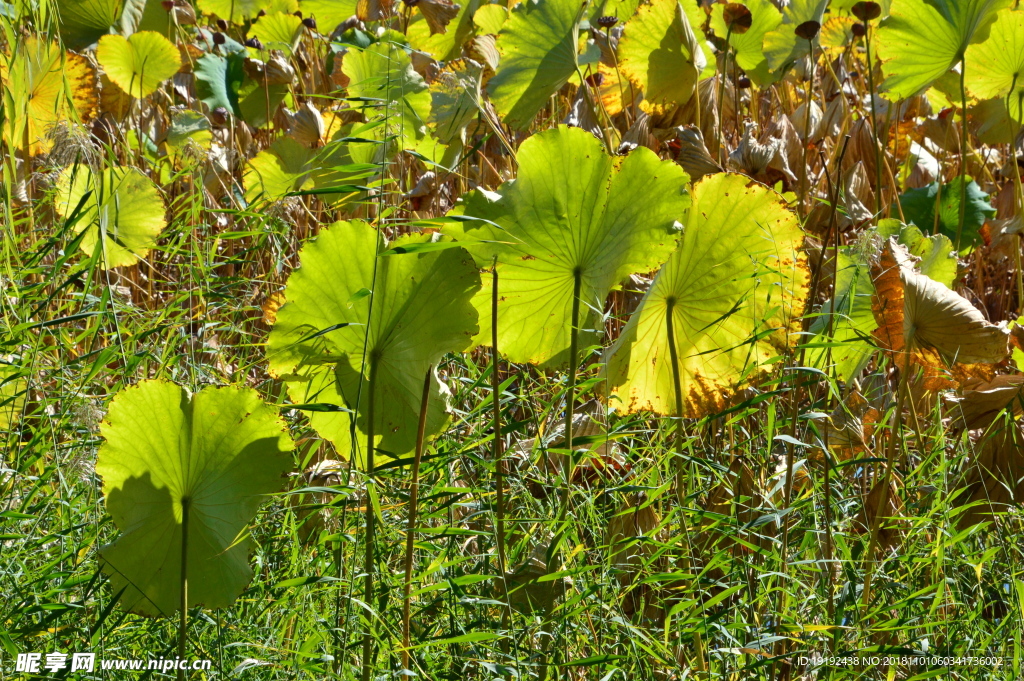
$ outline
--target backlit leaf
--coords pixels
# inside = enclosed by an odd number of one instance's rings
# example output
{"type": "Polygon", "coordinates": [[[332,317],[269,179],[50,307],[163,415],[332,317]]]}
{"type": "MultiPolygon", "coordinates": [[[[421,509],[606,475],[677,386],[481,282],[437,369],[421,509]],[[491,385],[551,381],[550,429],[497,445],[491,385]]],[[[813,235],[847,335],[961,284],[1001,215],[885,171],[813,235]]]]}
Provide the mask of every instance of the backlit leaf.
{"type": "MultiPolygon", "coordinates": [[[[377,257],[388,245],[373,227],[361,221],[339,222],[323,230],[300,251],[300,267],[291,274],[268,346],[271,372],[286,381],[290,397],[297,403],[331,403],[359,409],[359,427],[366,432],[371,358],[376,364],[374,394],[374,430],[381,438],[380,449],[397,455],[410,451],[414,445],[423,382],[426,371],[446,353],[467,350],[477,329],[477,314],[470,301],[480,286],[480,276],[470,255],[460,248],[377,257]],[[357,295],[366,289],[373,295],[357,295]]],[[[312,426],[347,456],[349,452],[349,417],[346,413],[310,412],[312,426]]],[[[434,380],[427,422],[427,434],[438,433],[448,420],[443,383],[434,380]]],[[[425,235],[409,235],[389,245],[393,247],[429,239],[425,235]]]]}
{"type": "MultiPolygon", "coordinates": [[[[689,203],[685,172],[676,164],[663,161],[643,146],[623,158],[606,155],[600,141],[581,129],[561,126],[530,137],[519,149],[519,175],[515,181],[503,184],[493,198],[477,193],[469,196],[461,213],[500,225],[471,221],[449,226],[443,230],[461,240],[490,241],[474,245],[471,251],[485,267],[497,255],[501,298],[498,314],[498,346],[513,362],[554,363],[566,361],[570,340],[575,273],[581,277],[581,347],[598,339],[599,318],[610,290],[631,274],[653,270],[669,256],[678,236],[677,225],[689,203]]],[[[479,343],[490,344],[490,290],[486,286],[475,302],[481,311],[479,343]]]]}
{"type": "Polygon", "coordinates": [[[680,246],[662,268],[618,339],[605,354],[610,404],[626,412],[647,411],[663,414],[676,414],[673,370],[666,317],[671,309],[684,416],[692,419],[722,410],[742,380],[756,374],[765,362],[780,354],[796,341],[795,320],[803,312],[809,281],[799,221],[777,193],[739,174],[723,173],[707,177],[696,185],[680,246]]]}
{"type": "Polygon", "coordinates": [[[250,541],[242,536],[265,496],[280,489],[293,462],[288,452],[293,448],[284,423],[251,389],[209,387],[193,395],[168,381],[151,380],[123,390],[114,398],[100,430],[105,440],[97,457],[96,472],[102,477],[107,509],[122,534],[100,550],[102,568],[110,575],[114,594],[124,591],[119,600],[123,608],[146,616],[169,616],[179,609],[184,506],[188,507],[187,563],[188,606],[226,607],[234,601],[254,575],[248,560],[250,541]]]}
{"type": "Polygon", "coordinates": [[[161,83],[177,73],[181,66],[180,55],[176,47],[169,40],[159,33],[151,31],[136,32],[127,39],[119,35],[108,35],[100,39],[96,53],[97,59],[109,78],[125,92],[136,98],[141,99],[153,93],[161,83]]]}

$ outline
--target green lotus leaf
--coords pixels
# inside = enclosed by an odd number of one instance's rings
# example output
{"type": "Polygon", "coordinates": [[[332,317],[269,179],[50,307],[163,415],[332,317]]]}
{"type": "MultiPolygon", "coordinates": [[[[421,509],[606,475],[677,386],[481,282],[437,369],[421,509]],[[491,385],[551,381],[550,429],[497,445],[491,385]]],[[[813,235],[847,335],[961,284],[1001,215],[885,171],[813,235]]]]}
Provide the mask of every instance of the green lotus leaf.
{"type": "Polygon", "coordinates": [[[281,12],[273,12],[261,17],[250,27],[249,34],[258,37],[266,50],[280,50],[289,56],[297,46],[304,30],[301,19],[293,14],[281,12]]]}
{"type": "MultiPolygon", "coordinates": [[[[872,309],[872,297],[875,291],[867,255],[862,249],[852,246],[842,246],[839,251],[834,298],[825,303],[809,329],[812,335],[806,350],[805,361],[807,365],[826,371],[831,363],[839,380],[849,381],[865,367],[875,351],[875,344],[871,337],[877,326],[872,309]]],[[[884,239],[895,236],[899,243],[907,247],[908,252],[920,259],[918,266],[922,273],[948,287],[952,286],[957,273],[958,263],[952,242],[944,235],[925,236],[919,228],[913,225],[905,225],[894,219],[884,219],[868,233],[867,242],[874,234],[884,239]]]]}
{"type": "Polygon", "coordinates": [[[27,385],[24,371],[17,357],[0,355],[0,432],[8,431],[15,425],[23,410],[27,385]]]}
{"type": "Polygon", "coordinates": [[[651,4],[641,8],[636,15],[626,23],[618,51],[621,71],[643,90],[645,101],[662,110],[684,104],[692,97],[699,76],[707,64],[698,36],[699,28],[695,32],[679,0],[654,0],[651,4]]]}
{"type": "MultiPolygon", "coordinates": [[[[501,299],[498,312],[498,348],[513,361],[555,365],[568,360],[574,287],[577,274],[580,280],[580,348],[598,340],[605,300],[611,289],[633,273],[650,272],[668,257],[675,245],[680,221],[690,201],[685,187],[689,176],[676,164],[661,160],[648,149],[640,147],[624,157],[607,155],[600,141],[582,129],[562,126],[531,136],[521,145],[518,156],[519,172],[517,179],[499,186],[498,195],[471,194],[458,212],[483,220],[460,222],[443,230],[460,240],[477,241],[471,251],[482,265],[489,265],[497,256],[501,299]]],[[[479,343],[491,344],[490,290],[486,286],[474,302],[481,311],[479,343]]]]}
{"type": "Polygon", "coordinates": [[[180,606],[183,538],[187,547],[186,566],[188,606],[226,607],[234,601],[254,575],[247,560],[251,542],[243,534],[267,494],[279,491],[292,464],[292,444],[283,421],[252,389],[208,387],[193,395],[171,382],[150,379],[120,392],[111,403],[100,431],[105,440],[98,453],[96,472],[102,477],[107,509],[122,535],[99,551],[103,569],[111,578],[112,588],[123,608],[143,615],[170,616],[180,606]],[[188,511],[186,536],[183,531],[184,509],[188,511]]]}
{"type": "Polygon", "coordinates": [[[120,17],[120,33],[127,37],[139,31],[154,31],[168,38],[174,40],[176,29],[171,13],[163,5],[162,0],[125,0],[120,17]]]}
{"type": "Polygon", "coordinates": [[[299,0],[299,8],[304,16],[313,17],[317,22],[320,32],[328,35],[332,33],[335,28],[349,18],[356,15],[357,0],[299,0]]]}
{"type": "Polygon", "coordinates": [[[792,0],[782,12],[782,23],[765,35],[763,49],[769,68],[774,71],[783,70],[808,54],[812,43],[815,48],[820,44],[818,35],[810,42],[796,35],[795,29],[806,21],[816,21],[819,25],[824,23],[824,13],[829,0],[792,0]]]}
{"type": "MultiPolygon", "coordinates": [[[[380,436],[380,450],[398,455],[414,448],[424,375],[447,353],[468,350],[477,331],[477,314],[470,301],[481,285],[478,269],[465,249],[417,250],[411,247],[430,241],[427,235],[409,235],[388,245],[393,252],[408,248],[408,253],[377,256],[383,237],[364,221],[334,223],[300,250],[300,267],[292,273],[267,346],[271,373],[285,380],[290,397],[297,402],[328,403],[359,410],[358,426],[366,433],[369,395],[373,392],[374,432],[380,436]]],[[[313,411],[309,417],[314,428],[343,454],[348,453],[350,419],[346,413],[313,411]]],[[[432,435],[443,429],[448,417],[441,384],[434,380],[425,431],[432,435]]]]}
{"type": "Polygon", "coordinates": [[[246,200],[251,202],[261,197],[270,201],[281,199],[291,192],[300,191],[310,182],[309,176],[315,154],[313,150],[288,137],[284,137],[277,140],[249,161],[244,179],[246,190],[246,200]]]}
{"type": "MultiPolygon", "coordinates": [[[[943,185],[935,182],[921,188],[908,190],[897,198],[906,220],[927,231],[937,230],[955,242],[957,237],[962,189],[961,177],[956,177],[950,183],[943,185]]],[[[986,220],[995,216],[996,211],[990,202],[989,197],[972,178],[967,177],[966,200],[963,229],[960,238],[961,253],[969,252],[982,238],[980,231],[986,220]]]]}
{"type": "Polygon", "coordinates": [[[483,73],[483,66],[471,60],[467,59],[448,63],[430,86],[432,104],[429,122],[433,125],[436,136],[442,143],[449,143],[462,138],[466,127],[479,116],[482,104],[481,85],[483,73]]]}
{"type": "Polygon", "coordinates": [[[299,9],[299,4],[297,0],[198,0],[199,9],[206,14],[212,14],[231,23],[240,23],[245,20],[254,18],[262,10],[269,14],[275,12],[282,12],[291,15],[299,9]]]}
{"type": "Polygon", "coordinates": [[[364,50],[351,49],[344,57],[342,71],[350,80],[348,92],[351,97],[360,97],[372,100],[363,105],[363,113],[369,121],[384,121],[377,132],[377,139],[395,135],[402,141],[404,148],[413,148],[427,136],[426,122],[430,113],[431,98],[426,82],[413,68],[410,56],[404,48],[394,43],[376,43],[364,50]]]}
{"type": "Polygon", "coordinates": [[[64,219],[78,211],[74,228],[76,232],[88,231],[81,241],[82,251],[91,256],[99,246],[103,267],[110,268],[132,264],[145,257],[156,244],[157,238],[166,225],[164,202],[157,187],[144,173],[133,167],[113,167],[94,174],[88,167],[75,165],[64,170],[57,183],[56,211],[64,219]]]}
{"type": "Polygon", "coordinates": [[[969,66],[965,75],[965,85],[969,92],[978,99],[1003,98],[1009,96],[1011,108],[1020,120],[1020,96],[1024,94],[1024,11],[1007,10],[1000,11],[990,30],[988,39],[967,47],[966,61],[969,66]]]}
{"type": "Polygon", "coordinates": [[[801,251],[804,237],[798,220],[778,194],[743,175],[724,173],[705,178],[694,187],[693,204],[689,209],[681,243],[658,274],[616,342],[606,352],[605,376],[610,402],[628,413],[644,410],[662,414],[676,414],[674,378],[666,317],[671,310],[684,417],[694,418],[721,411],[733,391],[796,340],[795,321],[802,313],[808,290],[807,260],[801,251]]]}
{"type": "Polygon", "coordinates": [[[108,35],[101,38],[98,44],[96,52],[97,59],[108,77],[127,94],[140,99],[152,94],[162,82],[173,76],[181,67],[180,55],[175,45],[162,35],[153,31],[136,32],[128,38],[118,35],[108,35]]]}
{"type": "MultiPolygon", "coordinates": [[[[185,111],[174,116],[168,129],[166,139],[168,154],[174,162],[178,162],[187,157],[188,150],[206,151],[210,149],[213,137],[209,119],[203,114],[193,111],[185,111]]],[[[197,159],[197,154],[192,156],[197,159]]]]}
{"type": "MultiPolygon", "coordinates": [[[[588,17],[592,26],[598,18],[604,16],[615,16],[622,22],[628,21],[636,12],[641,3],[641,0],[597,0],[591,2],[588,11],[588,17]]],[[[693,2],[694,7],[697,7],[697,3],[693,2]]],[[[694,27],[699,29],[699,24],[694,27]]]]}
{"type": "Polygon", "coordinates": [[[293,191],[320,191],[322,200],[335,205],[353,198],[362,192],[340,191],[344,185],[363,184],[366,179],[378,173],[378,168],[367,169],[367,165],[381,162],[383,145],[371,141],[345,141],[346,137],[355,138],[372,133],[373,129],[368,124],[348,124],[334,134],[332,140],[318,150],[311,149],[289,137],[280,138],[248,162],[244,180],[246,201],[253,202],[261,199],[272,202],[283,198],[293,191]]]}
{"type": "Polygon", "coordinates": [[[579,26],[583,5],[573,0],[525,0],[513,8],[497,39],[497,47],[501,56],[496,74],[488,81],[487,90],[491,101],[508,126],[518,130],[527,129],[540,110],[549,102],[549,98],[576,73],[579,36],[579,26]]]}
{"type": "Polygon", "coordinates": [[[484,4],[477,9],[473,15],[473,22],[479,34],[483,35],[488,34],[497,35],[508,18],[509,12],[505,6],[498,4],[484,4]]]}
{"type": "Polygon", "coordinates": [[[444,33],[431,34],[431,28],[422,13],[416,13],[409,23],[406,33],[410,44],[413,48],[431,55],[437,60],[445,62],[459,58],[462,53],[462,46],[473,34],[474,27],[473,18],[482,0],[461,0],[458,13],[448,26],[444,33]]]}
{"type": "Polygon", "coordinates": [[[102,36],[108,34],[119,19],[121,10],[121,0],[62,0],[59,6],[59,15],[60,19],[59,30],[62,41],[68,49],[81,50],[96,42],[102,36]]]}
{"type": "Polygon", "coordinates": [[[766,34],[778,28],[783,19],[782,14],[770,0],[748,0],[743,4],[750,10],[752,22],[750,28],[744,33],[734,33],[730,35],[724,19],[724,4],[717,3],[712,6],[711,27],[716,35],[724,37],[729,35],[729,46],[735,53],[736,62],[757,85],[762,86],[769,84],[773,80],[769,73],[769,66],[763,50],[763,43],[766,34]]]}
{"type": "Polygon", "coordinates": [[[196,60],[193,68],[194,72],[197,97],[212,110],[221,107],[240,117],[238,91],[245,77],[243,67],[244,58],[229,58],[208,53],[196,60]]]}
{"type": "Polygon", "coordinates": [[[283,84],[266,85],[256,81],[246,79],[243,64],[247,55],[244,51],[231,53],[227,56],[207,54],[195,61],[194,71],[197,95],[210,108],[224,107],[250,125],[259,128],[267,125],[288,92],[288,86],[283,84]]]}
{"type": "MultiPolygon", "coordinates": [[[[1010,5],[1011,0],[893,0],[890,17],[883,21],[877,33],[878,56],[882,61],[883,81],[879,90],[895,99],[904,99],[916,94],[951,69],[964,55],[970,44],[986,40],[998,11],[1010,5]]],[[[974,67],[974,63],[967,63],[968,74],[974,67]]]]}

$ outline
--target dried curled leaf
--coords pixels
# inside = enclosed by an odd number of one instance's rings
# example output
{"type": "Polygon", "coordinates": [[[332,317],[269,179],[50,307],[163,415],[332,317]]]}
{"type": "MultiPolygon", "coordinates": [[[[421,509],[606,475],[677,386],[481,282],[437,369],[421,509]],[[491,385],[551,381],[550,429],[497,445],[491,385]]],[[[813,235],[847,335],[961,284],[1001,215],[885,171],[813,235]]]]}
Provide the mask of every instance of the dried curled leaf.
{"type": "MultiPolygon", "coordinates": [[[[894,237],[889,237],[877,262],[872,264],[872,275],[875,286],[872,308],[878,328],[873,335],[901,371],[907,371],[910,365],[920,365],[925,371],[924,388],[933,391],[957,384],[944,370],[954,365],[990,364],[1000,361],[1009,354],[1009,333],[1005,326],[990,323],[979,310],[964,298],[944,285],[917,271],[914,258],[894,237]]],[[[970,372],[970,368],[960,366],[959,373],[970,372]]]]}
{"type": "Polygon", "coordinates": [[[1024,385],[1024,375],[997,375],[990,381],[973,381],[966,385],[960,398],[955,400],[954,414],[956,421],[963,429],[974,430],[989,427],[1004,409],[1012,410],[1014,414],[1020,414],[1022,410],[1021,398],[1024,385]]]}
{"type": "Polygon", "coordinates": [[[1000,419],[977,441],[978,448],[973,461],[969,464],[957,486],[966,490],[956,497],[955,503],[960,506],[978,504],[966,510],[960,518],[958,524],[961,528],[992,519],[993,514],[1006,511],[1008,506],[1024,503],[1024,433],[1020,423],[1009,419],[1000,419]]]}

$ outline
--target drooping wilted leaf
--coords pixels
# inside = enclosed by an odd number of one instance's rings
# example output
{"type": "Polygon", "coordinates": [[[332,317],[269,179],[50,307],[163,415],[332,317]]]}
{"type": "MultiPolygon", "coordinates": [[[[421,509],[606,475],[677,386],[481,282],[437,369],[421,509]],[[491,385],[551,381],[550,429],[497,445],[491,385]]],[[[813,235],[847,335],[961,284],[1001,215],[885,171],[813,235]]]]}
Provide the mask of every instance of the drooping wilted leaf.
{"type": "Polygon", "coordinates": [[[1003,410],[1008,410],[1015,414],[1020,414],[1024,408],[1021,402],[1024,375],[997,375],[990,381],[975,381],[964,387],[959,398],[954,399],[951,411],[959,426],[969,430],[984,429],[992,425],[1003,410]]]}
{"type": "Polygon", "coordinates": [[[106,440],[99,451],[95,471],[102,477],[107,509],[122,534],[100,550],[101,561],[123,608],[146,616],[170,616],[180,606],[184,509],[188,510],[186,567],[188,606],[225,607],[231,604],[253,577],[248,560],[250,541],[241,536],[266,496],[280,489],[293,462],[288,452],[293,448],[284,423],[251,389],[209,387],[193,395],[177,385],[161,380],[147,380],[120,392],[112,402],[100,432],[106,440]]]}
{"type": "Polygon", "coordinates": [[[891,237],[886,243],[878,260],[872,264],[872,274],[875,290],[872,307],[878,328],[874,333],[875,338],[901,371],[908,371],[913,364],[925,370],[924,389],[936,389],[954,384],[946,375],[944,369],[953,365],[989,364],[1000,361],[1009,354],[1009,333],[1005,326],[992,324],[967,300],[944,285],[917,271],[906,248],[891,237]]]}
{"type": "Polygon", "coordinates": [[[661,414],[676,414],[675,391],[666,315],[672,314],[684,417],[699,417],[722,409],[738,384],[796,341],[792,326],[805,305],[809,278],[802,248],[804,236],[795,217],[778,194],[742,175],[725,173],[707,177],[695,186],[693,206],[689,210],[681,244],[659,273],[618,339],[605,354],[609,400],[627,412],[650,411],[661,414]]]}
{"type": "MultiPolygon", "coordinates": [[[[937,230],[955,243],[957,238],[962,190],[961,177],[956,177],[949,183],[941,186],[938,181],[917,189],[911,189],[897,197],[906,220],[926,231],[937,230]]],[[[979,231],[986,219],[994,217],[996,212],[989,201],[989,197],[972,178],[967,177],[967,186],[963,228],[960,234],[961,253],[968,252],[982,240],[979,231]]]]}
{"type": "Polygon", "coordinates": [[[694,30],[678,0],[654,0],[651,4],[644,7],[626,24],[623,36],[619,43],[618,53],[622,72],[643,90],[645,102],[655,111],[662,111],[685,104],[692,96],[699,76],[707,63],[698,38],[699,30],[694,30]]]}
{"type": "Polygon", "coordinates": [[[81,249],[90,257],[100,247],[100,261],[105,268],[130,265],[145,257],[156,244],[157,238],[166,225],[164,203],[157,187],[144,173],[133,167],[113,167],[94,174],[88,167],[76,165],[65,169],[58,182],[58,192],[55,206],[60,217],[67,218],[81,207],[74,228],[76,232],[89,231],[81,241],[81,249]]]}
{"type": "Polygon", "coordinates": [[[483,67],[469,58],[447,63],[430,88],[432,103],[429,122],[434,126],[435,134],[440,141],[447,144],[461,138],[467,126],[480,115],[482,104],[481,86],[483,67]]]}
{"type": "MultiPolygon", "coordinates": [[[[470,301],[480,286],[480,276],[470,256],[461,247],[377,257],[385,248],[382,235],[364,221],[339,222],[323,230],[300,251],[300,268],[291,274],[285,293],[286,303],[278,310],[276,323],[267,344],[271,372],[285,381],[293,401],[304,403],[327,403],[358,410],[360,429],[367,431],[369,380],[374,380],[374,432],[381,437],[380,449],[398,455],[413,449],[424,375],[444,354],[468,349],[477,330],[477,314],[470,301]]],[[[346,413],[316,412],[309,414],[313,427],[324,437],[334,442],[340,454],[348,455],[350,419],[346,413]]],[[[434,380],[426,425],[428,435],[439,432],[448,419],[443,383],[434,380]]],[[[424,243],[430,237],[411,235],[390,243],[391,248],[424,243]]]]}
{"type": "Polygon", "coordinates": [[[957,481],[955,487],[963,489],[953,502],[958,506],[972,506],[962,513],[957,524],[959,528],[994,519],[994,514],[1007,512],[1010,506],[1024,504],[1024,432],[1019,421],[1004,415],[995,419],[974,442],[975,452],[968,462],[962,475],[957,481]]]}
{"type": "Polygon", "coordinates": [[[970,44],[985,40],[998,11],[1008,6],[1011,0],[893,0],[889,15],[876,34],[879,57],[882,61],[883,80],[879,91],[895,99],[905,99],[914,95],[948,72],[962,57],[970,44]]]}
{"type": "MultiPolygon", "coordinates": [[[[836,269],[835,296],[825,303],[809,329],[813,335],[807,344],[805,358],[807,365],[825,370],[831,366],[840,380],[849,381],[865,366],[876,350],[870,337],[877,325],[872,309],[872,300],[875,291],[871,275],[868,254],[860,247],[844,246],[839,248],[839,257],[836,269]]],[[[893,237],[919,259],[918,268],[920,272],[947,286],[952,286],[957,272],[957,260],[951,241],[943,235],[926,236],[914,225],[903,225],[898,220],[884,219],[868,233],[867,242],[873,234],[883,239],[893,237]]]]}
{"type": "Polygon", "coordinates": [[[551,95],[564,85],[576,71],[579,36],[579,21],[584,6],[573,0],[525,0],[514,7],[498,35],[497,46],[501,56],[497,71],[487,84],[487,91],[493,104],[508,126],[521,130],[527,128],[541,108],[547,104],[551,95]]]}
{"type": "Polygon", "coordinates": [[[174,75],[181,67],[180,55],[175,45],[162,35],[152,31],[144,31],[135,33],[127,39],[119,35],[108,35],[100,39],[96,52],[97,59],[108,77],[125,92],[134,97],[140,99],[148,96],[156,90],[162,82],[174,75]]]}
{"type": "MultiPolygon", "coordinates": [[[[676,224],[690,202],[684,186],[688,178],[679,165],[663,161],[647,148],[638,148],[625,157],[610,157],[595,136],[579,129],[561,126],[530,137],[520,146],[518,179],[500,186],[497,195],[471,194],[459,212],[482,221],[462,222],[444,229],[459,240],[480,241],[471,251],[485,267],[497,256],[502,301],[498,312],[498,348],[515,362],[558,363],[568,360],[575,275],[580,276],[580,347],[599,339],[598,322],[610,289],[632,273],[651,271],[669,256],[678,235],[676,224]]],[[[475,302],[481,311],[479,343],[491,343],[490,290],[483,290],[475,302]]]]}

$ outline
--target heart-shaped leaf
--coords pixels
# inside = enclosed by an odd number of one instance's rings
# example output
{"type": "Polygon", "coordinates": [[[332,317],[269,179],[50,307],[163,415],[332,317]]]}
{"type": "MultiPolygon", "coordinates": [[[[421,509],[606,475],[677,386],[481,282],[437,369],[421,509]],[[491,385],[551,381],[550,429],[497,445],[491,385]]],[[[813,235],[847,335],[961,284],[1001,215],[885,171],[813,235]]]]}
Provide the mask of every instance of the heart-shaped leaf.
{"type": "Polygon", "coordinates": [[[103,568],[111,577],[113,593],[121,593],[120,604],[127,610],[148,616],[171,616],[180,606],[183,536],[187,547],[186,566],[188,606],[228,607],[254,575],[247,560],[251,542],[242,535],[266,496],[280,489],[292,464],[292,444],[283,421],[252,389],[208,387],[192,396],[179,386],[162,380],[148,380],[120,392],[112,402],[100,430],[105,442],[98,453],[96,472],[102,477],[107,509],[122,534],[100,550],[103,568]]]}
{"type": "Polygon", "coordinates": [[[742,175],[726,173],[709,176],[696,185],[681,244],[664,265],[618,339],[606,353],[605,370],[610,402],[628,413],[644,410],[662,414],[677,413],[668,319],[671,313],[684,417],[695,418],[722,410],[738,385],[796,342],[795,321],[804,310],[809,281],[805,255],[801,252],[804,236],[798,220],[778,194],[742,175]]]}
{"type": "MultiPolygon", "coordinates": [[[[651,271],[666,259],[676,244],[679,222],[689,204],[686,173],[676,164],[663,161],[643,146],[624,157],[610,157],[593,135],[577,128],[561,126],[530,137],[519,147],[519,177],[499,187],[497,195],[471,194],[458,212],[481,219],[445,227],[445,231],[460,240],[481,242],[470,250],[484,267],[497,256],[501,299],[498,312],[498,346],[513,362],[556,363],[567,361],[571,330],[571,314],[576,276],[580,278],[580,347],[598,339],[601,315],[610,290],[631,274],[651,271]]],[[[491,343],[490,289],[479,295],[475,303],[481,311],[479,343],[491,343]]]]}
{"type": "Polygon", "coordinates": [[[153,93],[161,83],[177,73],[181,66],[180,55],[175,45],[162,35],[153,31],[143,31],[135,33],[127,39],[119,35],[108,35],[100,39],[96,53],[97,59],[108,77],[126,93],[136,98],[143,98],[153,93]]]}

